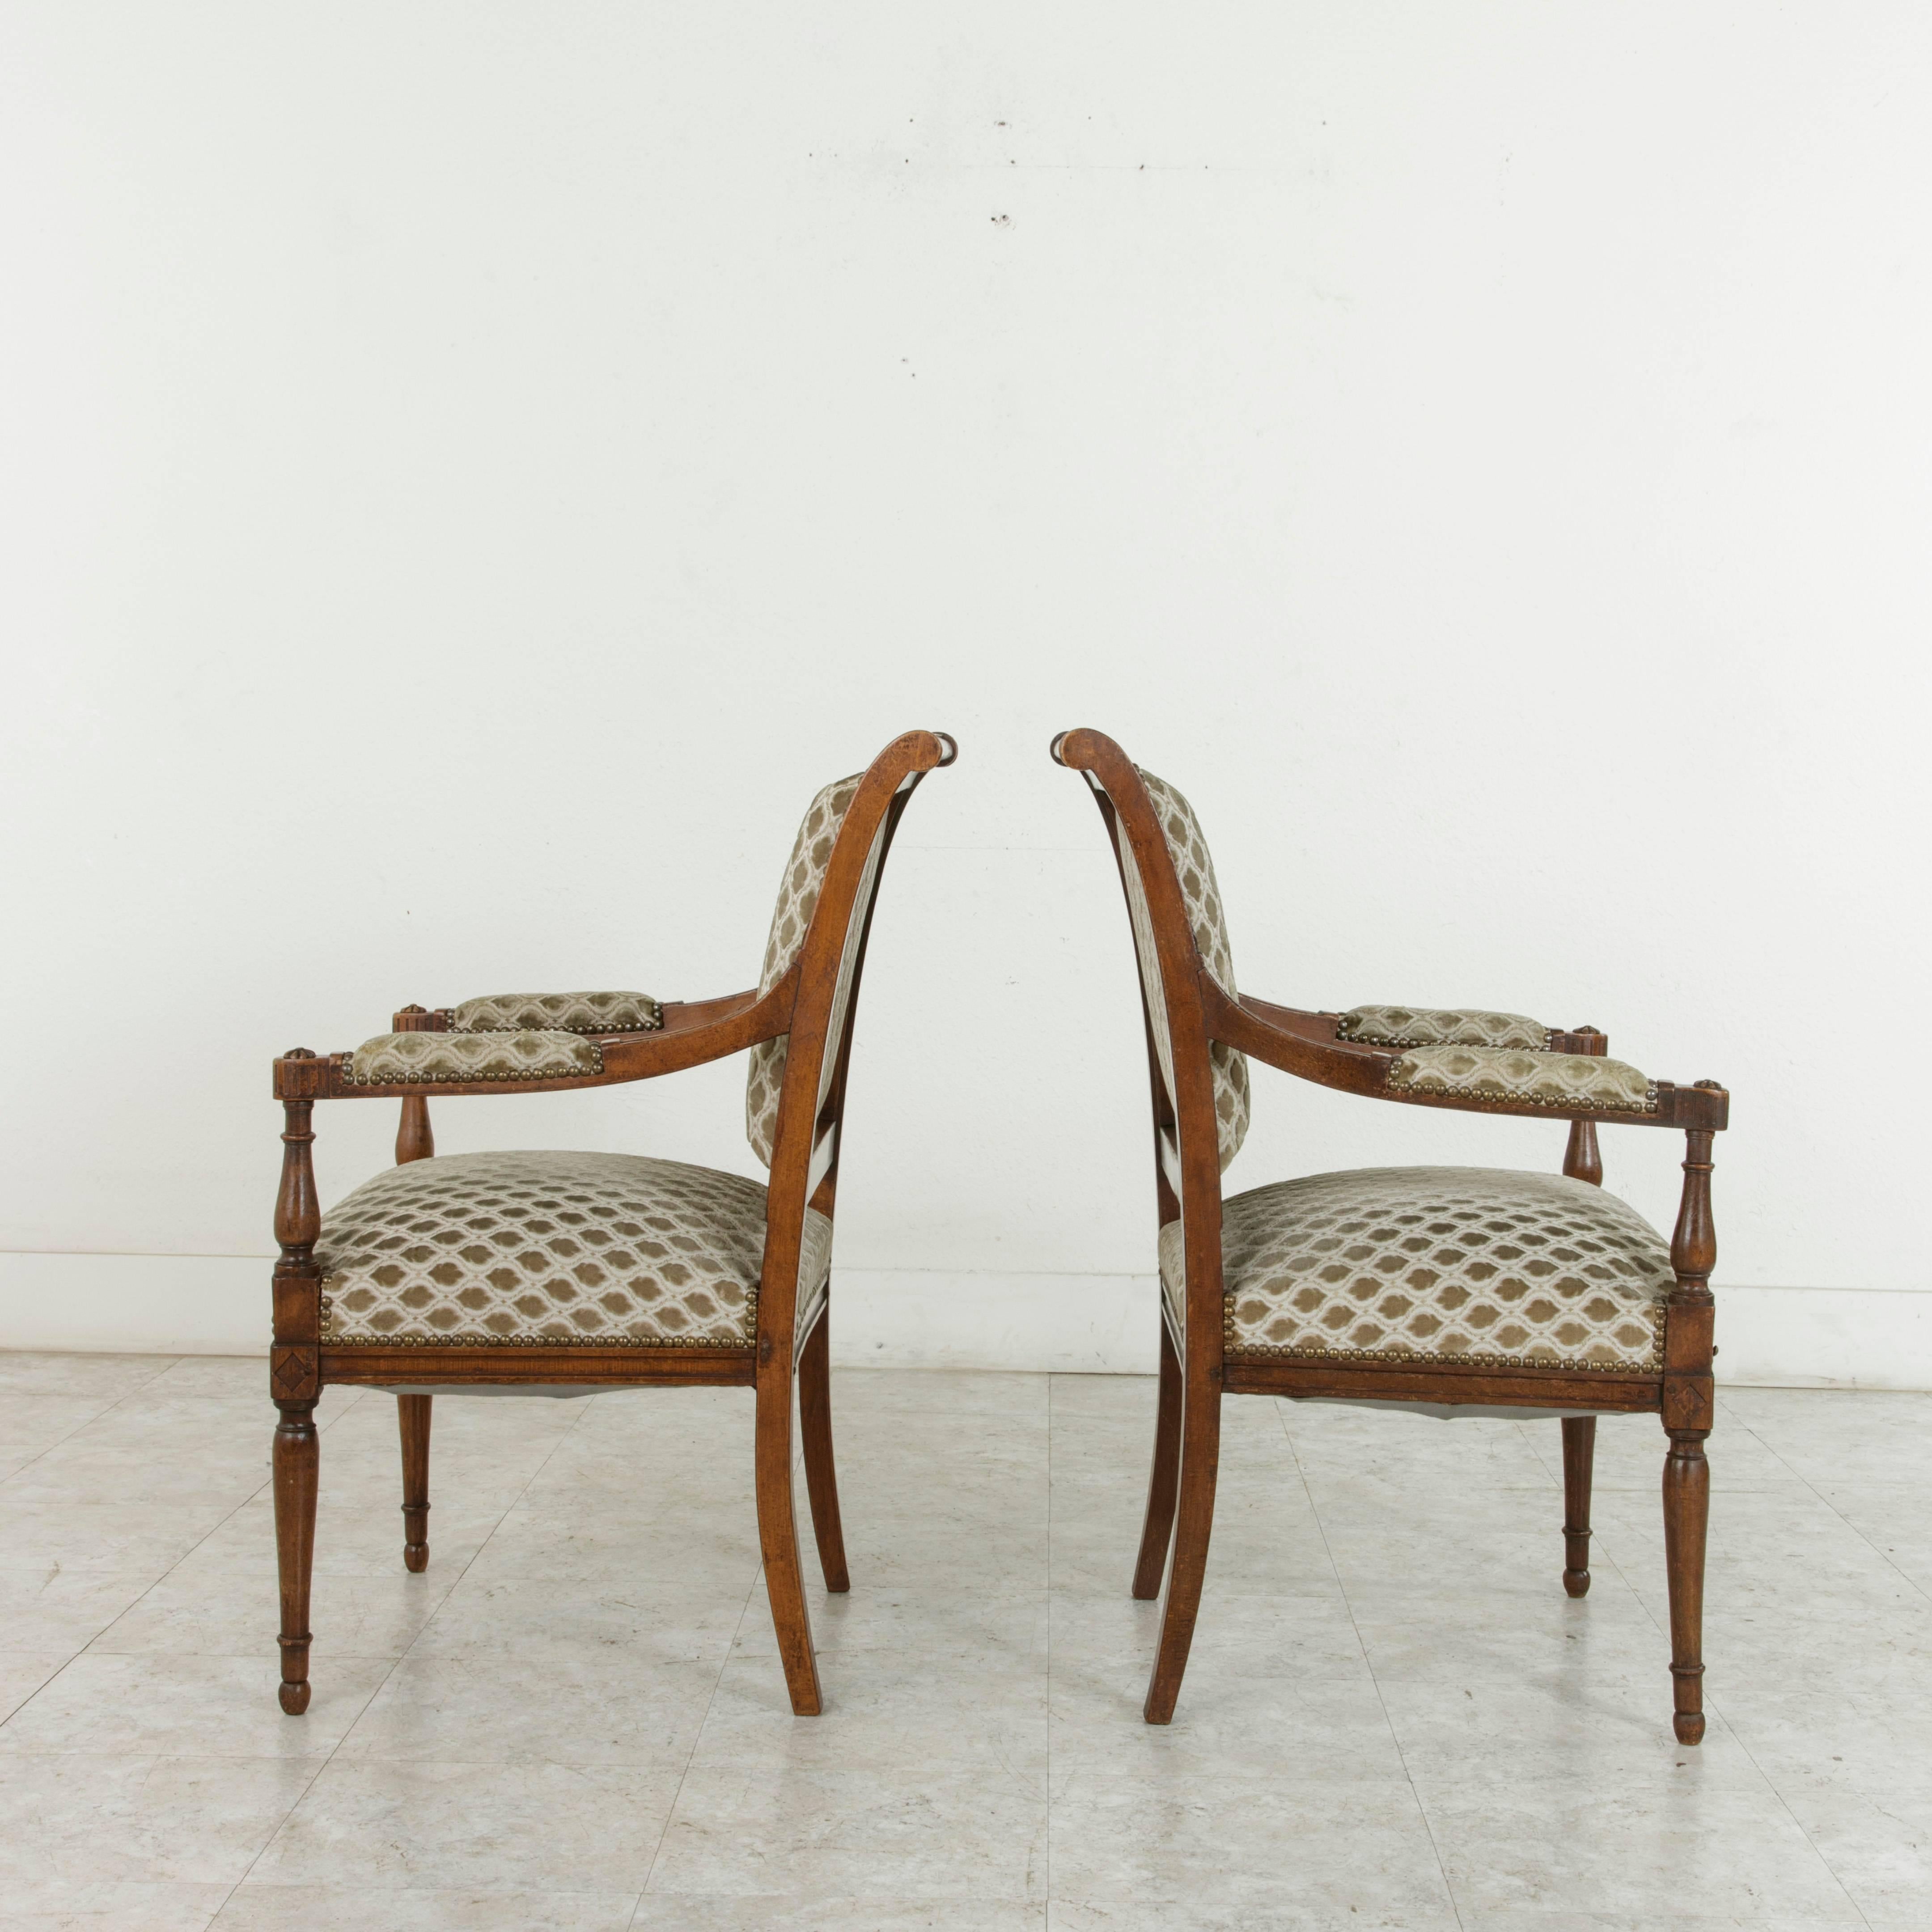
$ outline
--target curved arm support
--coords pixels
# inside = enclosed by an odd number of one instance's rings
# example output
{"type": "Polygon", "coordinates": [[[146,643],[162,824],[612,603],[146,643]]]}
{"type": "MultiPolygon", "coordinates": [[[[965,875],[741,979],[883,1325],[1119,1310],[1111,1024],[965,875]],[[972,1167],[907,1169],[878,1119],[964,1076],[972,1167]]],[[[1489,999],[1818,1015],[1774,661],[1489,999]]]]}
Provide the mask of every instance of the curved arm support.
{"type": "Polygon", "coordinates": [[[1334,1038],[1336,1016],[1283,1007],[1246,995],[1232,1002],[1209,980],[1202,985],[1210,1036],[1292,1075],[1342,1091],[1405,1105],[1473,1112],[1717,1132],[1727,1126],[1728,1093],[1714,1082],[1684,1087],[1658,1081],[1654,1113],[1578,1106],[1552,1106],[1480,1096],[1390,1090],[1386,1084],[1388,1071],[1402,1055],[1398,1049],[1354,1045],[1334,1038]]]}
{"type": "Polygon", "coordinates": [[[657,1077],[741,1052],[789,1030],[798,981],[795,968],[761,998],[752,990],[703,1002],[665,1004],[662,1028],[646,1034],[630,1033],[585,1036],[597,1043],[603,1063],[601,1073],[529,1081],[451,1082],[356,1084],[347,1078],[349,1054],[335,1054],[323,1058],[284,1057],[274,1062],[274,1092],[279,1099],[426,1097],[589,1089],[657,1077]]]}

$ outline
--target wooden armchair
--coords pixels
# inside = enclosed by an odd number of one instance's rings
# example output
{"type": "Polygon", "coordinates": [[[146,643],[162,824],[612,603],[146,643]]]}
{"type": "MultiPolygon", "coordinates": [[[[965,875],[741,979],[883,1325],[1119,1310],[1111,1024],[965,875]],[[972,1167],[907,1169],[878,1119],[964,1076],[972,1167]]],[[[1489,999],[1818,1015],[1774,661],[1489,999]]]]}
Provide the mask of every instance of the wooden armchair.
{"type": "Polygon", "coordinates": [[[1154,1116],[1162,1319],[1157,1420],[1149,1496],[1132,1593],[1150,1600],[1167,1579],[1160,1645],[1144,1712],[1150,1724],[1172,1719],[1201,1598],[1215,1498],[1221,1397],[1225,1392],[1427,1405],[1562,1418],[1566,1494],[1564,1588],[1585,1594],[1596,1413],[1658,1412],[1669,1437],[1663,1489],[1677,1739],[1690,1745],[1702,1738],[1701,1630],[1708,1478],[1703,1444],[1713,1424],[1712,1140],[1727,1124],[1728,1094],[1712,1081],[1675,1087],[1606,1057],[1607,1039],[1594,1029],[1550,1030],[1516,1015],[1383,1007],[1307,1012],[1237,994],[1213,863],[1191,806],[1100,733],[1076,729],[1054,740],[1053,758],[1088,777],[1116,851],[1140,970],[1154,1116]],[[1288,1180],[1223,1199],[1220,1178],[1248,1130],[1250,1056],[1325,1087],[1412,1106],[1567,1120],[1571,1125],[1562,1177],[1466,1168],[1373,1169],[1288,1180]],[[1599,1122],[1682,1130],[1688,1142],[1680,1212],[1669,1244],[1622,1202],[1600,1191],[1599,1122]]]}
{"type": "Polygon", "coordinates": [[[296,1049],[274,1062],[274,1090],[286,1114],[273,1289],[274,1494],[280,1572],[281,1708],[296,1715],[308,1708],[310,1580],[318,1481],[317,1397],[332,1382],[394,1390],[398,1396],[407,1568],[426,1567],[428,1453],[434,1391],[489,1385],[552,1395],[654,1384],[754,1386],[756,1492],[768,1592],[794,1711],[816,1714],[821,1701],[798,1552],[793,1490],[792,1388],[796,1369],[806,1484],[826,1587],[847,1589],[829,1403],[829,1274],[844,1101],[858,988],[880,874],[898,820],[920,778],[957,755],[950,737],[916,730],[889,744],[866,772],[828,786],[813,800],[788,862],[758,988],[708,1001],[670,1004],[631,993],[496,997],[433,1011],[405,1007],[391,1034],[326,1058],[296,1049]],[[619,1154],[504,1152],[434,1159],[428,1096],[602,1088],[668,1073],[748,1048],[748,1135],[770,1174],[769,1186],[711,1169],[619,1154]],[[397,1166],[320,1214],[310,1154],[317,1100],[400,1100],[397,1166]]]}

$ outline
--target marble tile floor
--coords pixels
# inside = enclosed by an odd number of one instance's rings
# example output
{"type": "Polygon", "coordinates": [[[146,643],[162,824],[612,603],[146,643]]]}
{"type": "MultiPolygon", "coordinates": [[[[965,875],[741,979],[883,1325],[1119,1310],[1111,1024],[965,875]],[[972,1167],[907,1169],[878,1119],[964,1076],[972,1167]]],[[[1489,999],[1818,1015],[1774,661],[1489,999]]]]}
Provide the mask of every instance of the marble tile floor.
{"type": "Polygon", "coordinates": [[[1126,1597],[1151,1429],[1153,1384],[1132,1378],[850,1372],[835,1388],[853,1591],[813,1600],[828,1710],[816,1721],[790,1717],[758,1576],[748,1391],[667,1390],[574,1401],[438,1400],[428,1574],[403,1570],[394,1402],[336,1390],[324,1401],[312,1708],[298,1720],[278,1712],[265,1371],[253,1360],[0,1354],[0,1928],[434,1932],[1151,1932],[1177,1928],[1555,1932],[1932,1927],[1932,1396],[1729,1390],[1714,1439],[1706,1744],[1687,1751],[1671,1740],[1655,1421],[1607,1418],[1600,1426],[1593,1592],[1578,1604],[1563,1594],[1558,1429],[1232,1400],[1208,1595],[1176,1722],[1155,1730],[1138,1720],[1157,1611],[1126,1597]]]}

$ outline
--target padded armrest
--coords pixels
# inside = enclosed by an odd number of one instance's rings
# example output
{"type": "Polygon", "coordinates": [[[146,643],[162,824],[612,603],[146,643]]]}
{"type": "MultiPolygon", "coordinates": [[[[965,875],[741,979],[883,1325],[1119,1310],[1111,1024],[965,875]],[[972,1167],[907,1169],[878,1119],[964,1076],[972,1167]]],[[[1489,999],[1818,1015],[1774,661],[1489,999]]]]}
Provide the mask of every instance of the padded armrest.
{"type": "Polygon", "coordinates": [[[526,1081],[597,1075],[603,1070],[602,1054],[595,1042],[572,1033],[554,1030],[463,1034],[421,1032],[387,1034],[367,1041],[350,1056],[346,1072],[349,1083],[359,1087],[400,1082],[526,1081]]]}
{"type": "Polygon", "coordinates": [[[1442,1045],[1543,1052],[1548,1049],[1552,1029],[1530,1017],[1514,1013],[1478,1010],[1436,1010],[1394,1005],[1365,1005],[1353,1007],[1341,1016],[1336,1028],[1336,1038],[1344,1042],[1408,1048],[1442,1045]]]}
{"type": "Polygon", "coordinates": [[[1656,1084],[1633,1066],[1604,1056],[1437,1044],[1408,1051],[1388,1070],[1385,1086],[1392,1092],[1453,1095],[1524,1102],[1556,1108],[1580,1107],[1654,1114],[1658,1108],[1656,1084]]]}
{"type": "Polygon", "coordinates": [[[584,992],[556,994],[514,994],[472,998],[448,1010],[448,1031],[458,1035],[538,1030],[583,1034],[658,1030],[664,1025],[662,1004],[651,995],[633,992],[584,992]]]}

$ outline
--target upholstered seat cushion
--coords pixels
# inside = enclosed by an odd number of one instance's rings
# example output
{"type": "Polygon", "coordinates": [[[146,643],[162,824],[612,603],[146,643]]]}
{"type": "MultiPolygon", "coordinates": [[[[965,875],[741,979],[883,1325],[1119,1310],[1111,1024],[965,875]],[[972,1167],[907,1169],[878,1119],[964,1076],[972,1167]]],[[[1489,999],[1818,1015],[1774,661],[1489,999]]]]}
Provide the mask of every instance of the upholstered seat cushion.
{"type": "MultiPolygon", "coordinates": [[[[1664,1306],[1674,1280],[1666,1243],[1631,1208],[1598,1186],[1563,1177],[1484,1168],[1404,1168],[1350,1171],[1281,1182],[1227,1199],[1222,1216],[1225,1346],[1231,1358],[1333,1358],[1492,1365],[1532,1364],[1638,1372],[1659,1366],[1664,1306]]],[[[1180,1222],[1162,1228],[1159,1245],[1163,1288],[1177,1318],[1184,1304],[1185,1268],[1180,1222]]]]}
{"type": "Polygon", "coordinates": [[[575,1034],[553,1030],[465,1034],[422,1032],[382,1034],[364,1042],[351,1057],[348,1077],[356,1084],[380,1084],[395,1082],[517,1081],[596,1075],[603,1068],[601,1052],[593,1041],[575,1034]]]}
{"type": "MultiPolygon", "coordinates": [[[[325,1216],[316,1252],[332,1305],[324,1334],[331,1343],[565,1343],[748,1347],[753,1344],[765,1234],[766,1189],[740,1176],[669,1161],[604,1153],[496,1152],[433,1158],[392,1168],[353,1191],[325,1216]]],[[[825,1216],[806,1211],[798,1305],[802,1325],[828,1272],[832,1227],[825,1216]]]]}
{"type": "Polygon", "coordinates": [[[655,1030],[662,1028],[662,1004],[651,995],[630,992],[586,992],[558,994],[515,994],[484,997],[464,1001],[450,1011],[449,1030],[458,1034],[536,1030],[592,1034],[655,1030]]]}
{"type": "Polygon", "coordinates": [[[1411,1049],[1388,1070],[1385,1084],[1391,1090],[1528,1102],[1552,1107],[1581,1106],[1654,1113],[1658,1107],[1654,1088],[1643,1073],[1627,1063],[1600,1056],[1441,1045],[1411,1049]]]}
{"type": "Polygon", "coordinates": [[[1354,1006],[1341,1016],[1336,1029],[1338,1040],[1406,1048],[1437,1045],[1454,1045],[1542,1052],[1546,1049],[1550,1028],[1524,1015],[1481,1010],[1430,1009],[1392,1005],[1367,1005],[1354,1006]]]}

